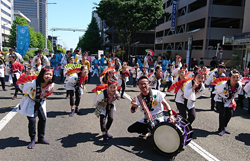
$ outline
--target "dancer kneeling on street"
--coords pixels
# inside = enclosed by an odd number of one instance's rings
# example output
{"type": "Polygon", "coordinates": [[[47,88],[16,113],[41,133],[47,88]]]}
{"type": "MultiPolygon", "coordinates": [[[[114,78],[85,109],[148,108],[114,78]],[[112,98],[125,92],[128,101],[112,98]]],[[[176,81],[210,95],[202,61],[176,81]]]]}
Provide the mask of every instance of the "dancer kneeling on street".
{"type": "Polygon", "coordinates": [[[142,112],[144,112],[145,116],[145,117],[128,127],[128,132],[133,133],[140,133],[139,137],[141,137],[148,136],[149,130],[150,129],[152,130],[154,127],[154,125],[160,122],[164,122],[165,118],[163,111],[164,111],[164,107],[165,107],[169,114],[170,121],[175,122],[175,119],[172,113],[171,107],[169,105],[164,98],[165,96],[166,95],[158,90],[152,90],[149,85],[149,81],[147,76],[141,76],[138,81],[139,87],[139,88],[141,92],[136,98],[133,98],[131,103],[132,105],[131,109],[131,113],[135,113],[139,106],[142,112]],[[152,115],[152,117],[148,116],[152,115]],[[149,119],[152,118],[153,120],[149,119]]]}
{"type": "MultiPolygon", "coordinates": [[[[219,111],[219,130],[218,128],[219,133],[217,133],[221,136],[225,134],[225,133],[230,134],[230,132],[226,130],[226,128],[230,120],[233,115],[233,110],[235,110],[236,106],[237,106],[234,98],[237,97],[237,96],[241,90],[241,83],[239,83],[240,73],[235,69],[231,71],[229,75],[229,81],[228,79],[224,80],[221,81],[216,84],[214,92],[215,95],[214,100],[216,101],[216,105],[219,111]]],[[[219,78],[216,80],[220,79],[227,78],[225,77],[221,77],[223,78],[219,78]]]]}
{"type": "MultiPolygon", "coordinates": [[[[88,67],[86,65],[82,65],[82,66],[79,73],[75,73],[70,76],[66,82],[66,88],[67,92],[70,96],[70,100],[71,112],[69,116],[73,116],[75,112],[78,114],[80,114],[79,108],[78,108],[80,103],[81,95],[83,94],[83,90],[82,89],[84,88],[86,79],[88,78],[88,67]],[[75,93],[75,97],[74,99],[74,95],[75,93]],[[74,110],[74,106],[75,104],[75,108],[74,110]],[[75,98],[75,102],[74,100],[75,98]]],[[[73,68],[72,70],[74,70],[73,68]]]]}
{"type": "Polygon", "coordinates": [[[117,90],[118,85],[118,81],[116,77],[114,77],[114,76],[110,78],[108,82],[108,89],[106,89],[101,93],[99,94],[94,98],[93,107],[96,107],[95,113],[97,117],[100,117],[100,124],[101,130],[103,134],[103,144],[108,144],[107,139],[108,138],[113,138],[113,136],[108,133],[108,131],[110,128],[113,121],[113,113],[115,110],[115,106],[114,101],[120,99],[119,93],[117,90]],[[108,117],[107,122],[106,124],[106,117],[108,117]]]}
{"type": "Polygon", "coordinates": [[[29,145],[28,146],[29,149],[33,149],[35,146],[36,124],[36,117],[38,116],[39,119],[38,124],[38,143],[45,144],[50,144],[50,142],[49,141],[44,139],[46,122],[46,98],[53,93],[54,87],[54,81],[53,68],[46,66],[47,67],[43,67],[37,78],[34,76],[20,78],[17,82],[17,84],[19,84],[22,89],[24,95],[21,100],[19,106],[18,112],[23,115],[27,116],[29,122],[28,124],[29,134],[31,141],[29,145]],[[31,80],[34,79],[36,80],[31,80]]]}

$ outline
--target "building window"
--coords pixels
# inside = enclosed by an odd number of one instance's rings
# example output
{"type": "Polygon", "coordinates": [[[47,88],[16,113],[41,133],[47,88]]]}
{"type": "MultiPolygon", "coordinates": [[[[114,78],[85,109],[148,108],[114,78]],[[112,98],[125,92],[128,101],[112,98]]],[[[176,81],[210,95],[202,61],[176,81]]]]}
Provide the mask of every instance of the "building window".
{"type": "Polygon", "coordinates": [[[170,7],[173,3],[173,0],[168,0],[166,3],[166,8],[170,7]]]}
{"type": "Polygon", "coordinates": [[[165,44],[164,45],[164,50],[174,50],[174,43],[167,43],[165,44]]]}
{"type": "Polygon", "coordinates": [[[2,25],[2,29],[10,31],[10,28],[6,27],[7,26],[2,25]]]}
{"type": "Polygon", "coordinates": [[[176,34],[184,33],[185,31],[185,24],[182,25],[178,26],[177,27],[176,33],[177,32],[176,34]]]}
{"type": "Polygon", "coordinates": [[[3,17],[1,17],[1,20],[10,24],[11,24],[11,21],[8,20],[3,17]]]}
{"type": "Polygon", "coordinates": [[[155,47],[156,50],[162,50],[162,44],[156,44],[155,47]]]}
{"type": "Polygon", "coordinates": [[[175,33],[175,31],[171,31],[170,29],[166,29],[165,32],[165,36],[168,36],[176,34],[175,33]]]}
{"type": "Polygon", "coordinates": [[[186,6],[178,10],[178,17],[180,17],[186,15],[186,6]]]}
{"type": "Polygon", "coordinates": [[[241,29],[242,27],[242,23],[241,19],[228,18],[224,18],[212,17],[211,20],[211,27],[224,28],[232,28],[241,29]]]}
{"type": "Polygon", "coordinates": [[[205,18],[202,19],[188,23],[187,26],[186,30],[187,32],[190,31],[197,29],[201,29],[205,27],[205,18]]]}
{"type": "Polygon", "coordinates": [[[7,12],[5,10],[1,9],[1,12],[10,17],[12,16],[7,12]]]}
{"type": "Polygon", "coordinates": [[[183,50],[184,49],[183,46],[184,48],[184,43],[182,42],[176,42],[175,45],[175,50],[183,50]]]}
{"type": "Polygon", "coordinates": [[[196,40],[192,42],[192,50],[202,50],[203,48],[203,40],[196,40]]]}
{"type": "Polygon", "coordinates": [[[156,37],[163,37],[163,31],[160,31],[156,33],[156,37]]]}
{"type": "Polygon", "coordinates": [[[157,20],[157,25],[159,25],[163,23],[164,23],[165,19],[164,21],[165,17],[166,16],[162,16],[161,18],[157,20]]]}
{"type": "MultiPolygon", "coordinates": [[[[222,44],[222,40],[209,40],[208,49],[209,50],[217,50],[217,45],[219,42],[221,46],[222,44]]],[[[223,45],[222,49],[223,48],[225,50],[232,50],[232,46],[230,45],[223,45]]]]}
{"type": "Polygon", "coordinates": [[[216,5],[221,5],[236,6],[243,6],[244,1],[242,0],[213,0],[213,4],[216,5]]]}
{"type": "Polygon", "coordinates": [[[7,8],[11,10],[11,7],[2,1],[1,0],[1,4],[5,6],[7,8]]]}
{"type": "Polygon", "coordinates": [[[207,5],[207,0],[199,0],[194,2],[190,4],[189,3],[188,10],[189,13],[204,7],[207,5]]]}

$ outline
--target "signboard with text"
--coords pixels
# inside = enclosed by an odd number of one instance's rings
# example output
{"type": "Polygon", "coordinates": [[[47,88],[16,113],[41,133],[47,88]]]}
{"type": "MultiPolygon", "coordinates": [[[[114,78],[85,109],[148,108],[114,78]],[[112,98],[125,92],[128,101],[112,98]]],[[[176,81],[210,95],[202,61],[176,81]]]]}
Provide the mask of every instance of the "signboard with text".
{"type": "Polygon", "coordinates": [[[171,29],[171,31],[175,31],[176,23],[176,19],[177,5],[177,0],[173,0],[172,11],[171,27],[170,31],[171,29]]]}

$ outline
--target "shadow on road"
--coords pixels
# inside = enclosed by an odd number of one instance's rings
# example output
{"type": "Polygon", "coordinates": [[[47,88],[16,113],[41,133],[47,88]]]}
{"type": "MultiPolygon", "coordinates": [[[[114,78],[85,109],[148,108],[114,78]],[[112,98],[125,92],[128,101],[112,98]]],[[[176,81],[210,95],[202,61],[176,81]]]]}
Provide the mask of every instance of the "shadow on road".
{"type": "Polygon", "coordinates": [[[147,140],[135,137],[122,137],[118,138],[108,139],[108,145],[105,146],[102,145],[101,139],[100,141],[96,142],[93,143],[99,146],[100,146],[104,146],[98,151],[95,151],[99,153],[105,152],[109,147],[114,146],[120,149],[125,151],[136,155],[139,157],[149,160],[171,160],[172,158],[164,156],[159,153],[154,149],[154,145],[152,143],[152,138],[147,140]],[[132,146],[132,150],[127,149],[132,146]]]}
{"type": "Polygon", "coordinates": [[[193,139],[197,139],[199,137],[206,137],[210,135],[217,135],[217,133],[219,132],[215,131],[210,132],[212,131],[208,131],[200,129],[193,129],[194,133],[193,134],[193,139]]]}
{"type": "Polygon", "coordinates": [[[76,147],[77,145],[77,144],[81,143],[97,141],[99,139],[95,136],[99,135],[98,133],[94,133],[94,134],[88,132],[86,133],[81,133],[71,134],[65,137],[61,138],[55,141],[61,140],[59,141],[61,142],[63,147],[67,148],[76,147]]]}
{"type": "Polygon", "coordinates": [[[69,112],[61,111],[51,111],[47,112],[47,117],[50,118],[56,118],[58,116],[64,116],[69,115],[69,112]]]}
{"type": "Polygon", "coordinates": [[[250,146],[250,134],[246,133],[242,133],[237,136],[235,136],[235,139],[244,143],[245,145],[250,146]]]}
{"type": "Polygon", "coordinates": [[[23,141],[24,140],[19,140],[19,137],[8,137],[10,138],[0,139],[0,144],[1,142],[0,147],[0,149],[4,149],[10,147],[15,147],[28,146],[29,142],[23,141]]]}
{"type": "Polygon", "coordinates": [[[4,107],[0,108],[0,114],[3,113],[9,112],[15,107],[4,107]]]}
{"type": "Polygon", "coordinates": [[[94,114],[95,109],[93,108],[83,108],[79,110],[80,112],[79,116],[80,115],[86,115],[90,113],[94,114]]]}

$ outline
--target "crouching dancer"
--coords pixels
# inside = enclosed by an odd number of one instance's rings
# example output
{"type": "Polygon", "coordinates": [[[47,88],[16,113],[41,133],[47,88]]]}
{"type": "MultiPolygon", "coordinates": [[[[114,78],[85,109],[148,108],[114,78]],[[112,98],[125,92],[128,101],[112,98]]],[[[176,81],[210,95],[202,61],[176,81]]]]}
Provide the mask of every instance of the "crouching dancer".
{"type": "Polygon", "coordinates": [[[140,91],[141,89],[141,94],[139,94],[136,98],[132,99],[132,103],[131,112],[132,113],[136,112],[137,109],[140,105],[142,113],[144,110],[145,117],[128,127],[128,132],[133,133],[135,132],[140,134],[139,137],[143,137],[147,135],[146,134],[150,132],[149,129],[152,129],[154,126],[156,124],[164,121],[164,116],[163,112],[165,106],[168,111],[170,120],[175,123],[175,119],[172,113],[171,108],[164,98],[165,96],[166,95],[158,90],[152,90],[149,86],[149,82],[148,77],[144,76],[141,76],[138,81],[140,91]],[[152,120],[149,119],[148,115],[152,115],[152,120]]]}

